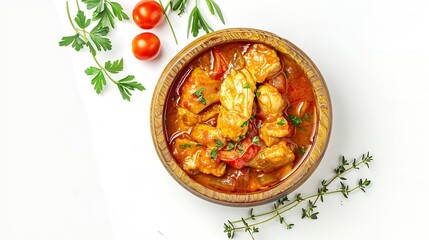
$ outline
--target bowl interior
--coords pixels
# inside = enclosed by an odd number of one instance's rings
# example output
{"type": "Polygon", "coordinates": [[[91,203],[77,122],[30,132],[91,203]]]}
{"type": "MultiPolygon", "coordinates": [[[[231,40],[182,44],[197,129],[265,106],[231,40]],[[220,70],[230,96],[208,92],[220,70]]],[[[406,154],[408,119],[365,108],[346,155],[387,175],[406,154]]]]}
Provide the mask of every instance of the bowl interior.
{"type": "Polygon", "coordinates": [[[150,114],[152,138],[157,152],[163,164],[176,181],[188,190],[199,197],[219,204],[231,206],[254,206],[273,201],[291,192],[301,185],[314,171],[321,161],[328,144],[332,121],[332,109],[328,90],[325,81],[316,66],[306,54],[291,42],[276,35],[262,30],[243,28],[236,28],[217,31],[206,35],[195,40],[179,52],[169,63],[161,74],[153,94],[150,114]],[[316,100],[317,125],[312,147],[307,155],[292,171],[288,176],[278,184],[267,190],[248,194],[235,194],[220,192],[206,187],[193,180],[177,163],[170,153],[164,133],[164,109],[169,89],[178,74],[196,57],[206,50],[218,45],[236,41],[245,41],[265,44],[290,57],[298,64],[310,80],[316,100]]]}

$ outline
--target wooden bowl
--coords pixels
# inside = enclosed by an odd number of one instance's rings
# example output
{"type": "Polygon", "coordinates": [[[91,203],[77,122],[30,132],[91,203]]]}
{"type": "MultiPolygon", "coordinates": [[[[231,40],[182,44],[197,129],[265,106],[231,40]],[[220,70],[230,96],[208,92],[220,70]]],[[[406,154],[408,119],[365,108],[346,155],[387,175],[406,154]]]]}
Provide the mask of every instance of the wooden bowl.
{"type": "Polygon", "coordinates": [[[198,38],[183,49],[170,61],[162,73],[154,91],[151,105],[150,120],[152,137],[157,152],[161,161],[167,170],[179,184],[197,196],[212,202],[229,206],[240,206],[244,207],[259,205],[274,201],[290,193],[300,186],[314,171],[320,163],[328,144],[332,122],[332,108],[329,93],[323,77],[311,59],[299,48],[287,40],[272,33],[261,30],[244,28],[235,28],[217,31],[198,38]],[[165,138],[164,129],[164,109],[168,92],[178,73],[191,61],[201,53],[217,45],[236,41],[245,41],[265,44],[290,57],[298,63],[310,81],[316,98],[316,109],[318,120],[313,144],[306,157],[292,171],[285,179],[271,188],[260,192],[246,194],[228,193],[213,190],[202,185],[195,181],[180,167],[172,156],[165,138]]]}

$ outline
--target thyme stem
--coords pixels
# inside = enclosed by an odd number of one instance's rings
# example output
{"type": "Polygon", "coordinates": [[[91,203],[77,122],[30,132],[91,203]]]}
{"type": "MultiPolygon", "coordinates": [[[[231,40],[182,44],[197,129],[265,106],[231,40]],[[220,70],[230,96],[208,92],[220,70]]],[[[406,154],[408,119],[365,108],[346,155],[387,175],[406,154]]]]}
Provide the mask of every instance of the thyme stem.
{"type": "Polygon", "coordinates": [[[275,219],[280,219],[280,223],[286,225],[289,230],[294,224],[289,224],[284,221],[284,217],[282,215],[295,208],[303,202],[308,202],[309,206],[302,209],[302,218],[307,217],[313,219],[317,219],[318,212],[313,211],[316,206],[316,204],[320,199],[323,203],[323,196],[341,193],[346,199],[350,193],[360,190],[365,191],[364,189],[370,185],[371,181],[367,179],[364,180],[360,179],[357,185],[351,188],[341,181],[341,187],[338,189],[329,191],[328,188],[335,180],[339,179],[344,181],[346,178],[342,176],[354,169],[359,169],[359,166],[364,164],[369,168],[369,163],[373,160],[371,155],[368,153],[363,155],[361,160],[357,162],[355,158],[351,165],[343,156],[339,167],[335,169],[335,174],[329,181],[323,180],[321,183],[323,187],[318,189],[318,193],[302,197],[299,193],[295,199],[284,205],[284,201],[290,201],[285,197],[278,200],[278,205],[274,204],[274,210],[268,211],[264,213],[253,215],[253,208],[251,211],[251,216],[244,218],[239,219],[241,220],[230,221],[224,224],[224,232],[226,232],[229,238],[233,238],[235,231],[244,231],[249,232],[250,236],[254,239],[253,233],[260,231],[256,226],[261,225],[275,219]],[[267,217],[266,219],[256,221],[256,219],[262,218],[267,217]],[[250,223],[246,221],[255,221],[250,223]]]}

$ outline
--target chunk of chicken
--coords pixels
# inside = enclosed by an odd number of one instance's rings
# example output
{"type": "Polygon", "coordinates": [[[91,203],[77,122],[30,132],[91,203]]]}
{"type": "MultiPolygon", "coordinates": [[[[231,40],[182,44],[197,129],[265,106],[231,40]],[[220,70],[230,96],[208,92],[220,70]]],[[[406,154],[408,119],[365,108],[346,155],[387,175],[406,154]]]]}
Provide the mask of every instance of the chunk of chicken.
{"type": "Polygon", "coordinates": [[[198,114],[194,114],[194,113],[184,108],[178,107],[178,116],[177,120],[179,128],[178,130],[181,131],[186,131],[193,126],[199,123],[207,121],[212,118],[219,114],[220,104],[214,104],[207,108],[203,111],[198,114]]]}
{"type": "Polygon", "coordinates": [[[265,119],[262,123],[261,127],[259,131],[259,137],[265,142],[267,146],[271,146],[278,141],[278,138],[284,137],[289,134],[289,127],[286,120],[282,117],[284,108],[286,107],[286,103],[277,88],[276,88],[266,83],[261,86],[257,89],[258,94],[257,103],[259,107],[261,113],[265,119]]]}
{"type": "Polygon", "coordinates": [[[181,88],[181,98],[179,104],[179,106],[188,110],[195,114],[197,114],[203,110],[210,105],[219,101],[219,89],[222,82],[210,78],[207,72],[198,67],[192,71],[190,75],[185,81],[181,88]]]}
{"type": "Polygon", "coordinates": [[[217,121],[217,128],[220,129],[222,136],[231,140],[236,141],[239,137],[244,135],[247,131],[248,129],[248,125],[244,123],[249,120],[247,119],[249,118],[244,118],[240,116],[237,112],[233,111],[228,111],[225,107],[221,106],[219,115],[217,121]]]}
{"type": "Polygon", "coordinates": [[[283,115],[283,111],[286,106],[286,103],[281,95],[278,90],[274,87],[266,83],[264,84],[258,88],[257,93],[258,95],[257,100],[258,106],[262,114],[269,118],[270,117],[276,118],[281,116],[283,115]]]}
{"type": "Polygon", "coordinates": [[[246,63],[246,67],[256,78],[258,83],[264,82],[266,78],[272,76],[281,70],[281,65],[280,60],[275,51],[269,47],[265,45],[261,44],[252,44],[244,55],[246,63]]]}
{"type": "Polygon", "coordinates": [[[254,92],[256,88],[256,84],[254,76],[246,69],[240,71],[236,71],[232,68],[231,71],[226,77],[221,85],[219,95],[221,104],[229,111],[235,111],[239,113],[242,117],[247,118],[251,117],[252,111],[254,95],[254,92]]]}
{"type": "Polygon", "coordinates": [[[286,141],[280,141],[280,142],[270,147],[262,148],[258,153],[250,162],[246,164],[246,166],[261,170],[266,173],[271,172],[279,168],[293,163],[295,156],[293,152],[287,147],[286,141]]]}
{"type": "Polygon", "coordinates": [[[279,118],[278,118],[273,121],[264,121],[261,126],[259,130],[259,137],[265,142],[267,146],[271,146],[279,140],[279,138],[285,137],[289,135],[291,133],[289,129],[289,126],[286,120],[282,117],[281,117],[279,118]]]}
{"type": "Polygon", "coordinates": [[[224,175],[226,170],[226,164],[222,162],[217,163],[210,155],[211,150],[205,147],[197,144],[198,143],[191,140],[182,138],[177,138],[174,143],[172,152],[174,156],[181,165],[183,169],[187,172],[191,174],[195,174],[199,172],[206,174],[211,174],[218,177],[224,175]]]}
{"type": "Polygon", "coordinates": [[[217,127],[220,129],[223,136],[235,141],[239,137],[247,132],[247,125],[245,123],[251,117],[254,100],[254,92],[256,88],[256,82],[254,76],[246,69],[238,71],[231,69],[231,73],[227,75],[220,88],[220,100],[222,105],[217,122],[217,127]]]}
{"type": "Polygon", "coordinates": [[[221,135],[221,131],[217,128],[206,124],[198,124],[192,128],[190,135],[191,138],[199,143],[200,143],[212,149],[216,147],[221,145],[221,146],[225,145],[226,141],[226,139],[221,135]]]}

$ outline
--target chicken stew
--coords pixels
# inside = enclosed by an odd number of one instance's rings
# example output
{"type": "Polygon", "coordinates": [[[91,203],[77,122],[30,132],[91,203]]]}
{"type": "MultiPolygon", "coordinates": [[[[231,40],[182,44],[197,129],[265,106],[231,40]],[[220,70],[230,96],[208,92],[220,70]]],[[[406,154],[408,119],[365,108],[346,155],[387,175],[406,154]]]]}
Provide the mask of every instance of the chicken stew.
{"type": "Polygon", "coordinates": [[[234,193],[251,193],[265,190],[282,181],[305,157],[312,146],[317,124],[315,98],[309,79],[295,61],[288,56],[278,52],[264,44],[245,42],[235,42],[219,45],[206,51],[191,61],[177,77],[170,88],[164,110],[164,130],[171,154],[177,162],[190,177],[204,186],[220,191],[234,193]]]}

